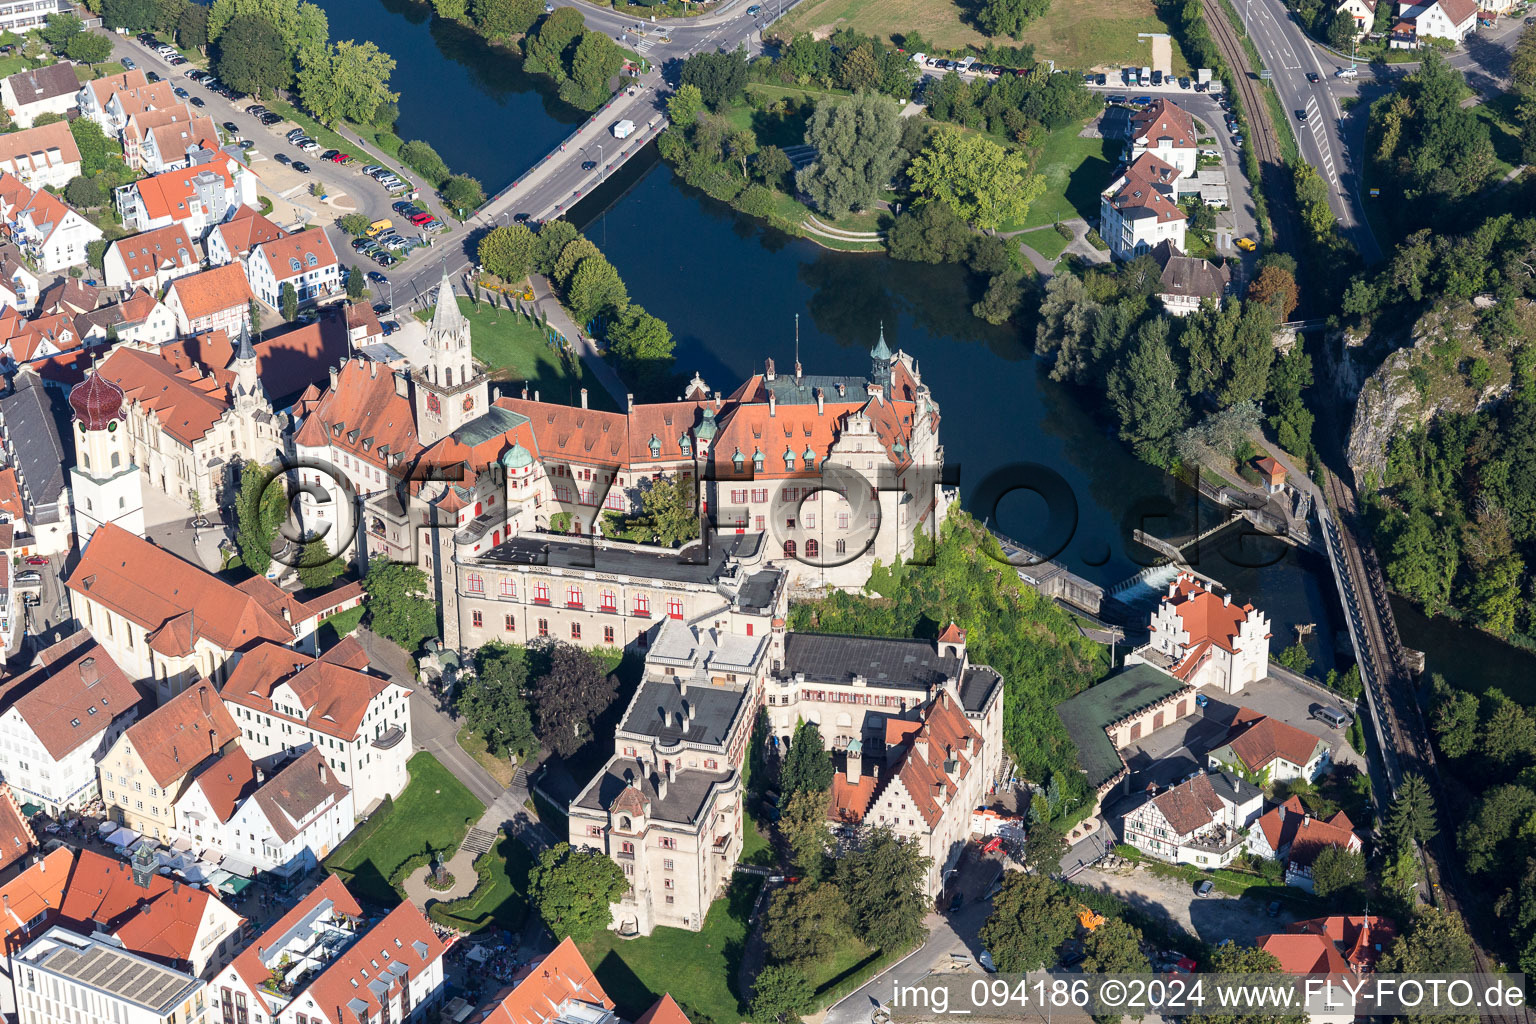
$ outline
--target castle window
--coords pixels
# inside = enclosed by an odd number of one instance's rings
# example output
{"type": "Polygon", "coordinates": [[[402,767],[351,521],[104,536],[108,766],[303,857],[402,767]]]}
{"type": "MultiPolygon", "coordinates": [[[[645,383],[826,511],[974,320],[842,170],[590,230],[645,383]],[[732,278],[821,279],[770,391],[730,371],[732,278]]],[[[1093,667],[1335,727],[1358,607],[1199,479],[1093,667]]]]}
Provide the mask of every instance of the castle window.
{"type": "Polygon", "coordinates": [[[732,456],[732,461],[735,472],[742,473],[744,466],[744,457],[738,448],[732,456]]]}
{"type": "Polygon", "coordinates": [[[783,544],[783,557],[792,559],[796,557],[797,553],[796,541],[792,540],[785,540],[783,544]]]}
{"type": "Polygon", "coordinates": [[[475,594],[484,594],[484,584],[483,577],[478,573],[472,573],[467,576],[466,588],[469,592],[475,594]]]}
{"type": "Polygon", "coordinates": [[[819,545],[817,539],[808,539],[806,543],[806,557],[814,559],[819,555],[819,545]]]}
{"type": "Polygon", "coordinates": [[[760,450],[754,449],[753,460],[754,470],[759,472],[763,470],[764,466],[764,457],[760,450]]]}
{"type": "Polygon", "coordinates": [[[514,615],[509,614],[505,616],[505,632],[515,632],[515,619],[514,615]]]}
{"type": "Polygon", "coordinates": [[[615,641],[615,631],[613,626],[604,626],[604,644],[612,645],[615,641]]]}

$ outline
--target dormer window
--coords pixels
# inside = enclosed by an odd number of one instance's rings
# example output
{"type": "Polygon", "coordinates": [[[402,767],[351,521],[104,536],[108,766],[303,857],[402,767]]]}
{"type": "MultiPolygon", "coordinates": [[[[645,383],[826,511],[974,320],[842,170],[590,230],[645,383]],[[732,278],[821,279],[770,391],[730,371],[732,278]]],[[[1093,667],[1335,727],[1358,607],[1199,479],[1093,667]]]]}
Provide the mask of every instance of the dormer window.
{"type": "Polygon", "coordinates": [[[650,451],[653,458],[658,458],[661,451],[661,441],[653,434],[650,439],[649,444],[650,451]]]}
{"type": "Polygon", "coordinates": [[[739,473],[744,469],[744,454],[737,448],[732,455],[732,462],[735,471],[739,473]]]}
{"type": "Polygon", "coordinates": [[[306,266],[313,267],[317,266],[318,261],[316,255],[313,253],[306,253],[306,266]]]}
{"type": "Polygon", "coordinates": [[[290,258],[291,271],[297,272],[301,270],[301,264],[297,258],[290,258]]]}
{"type": "Polygon", "coordinates": [[[791,471],[795,469],[795,456],[791,449],[786,448],[784,455],[785,469],[791,471]]]}
{"type": "Polygon", "coordinates": [[[762,471],[764,467],[764,456],[760,450],[755,449],[753,457],[754,470],[758,471],[762,471]]]}
{"type": "Polygon", "coordinates": [[[691,442],[686,435],[680,437],[678,442],[682,453],[685,457],[691,455],[691,442]]]}

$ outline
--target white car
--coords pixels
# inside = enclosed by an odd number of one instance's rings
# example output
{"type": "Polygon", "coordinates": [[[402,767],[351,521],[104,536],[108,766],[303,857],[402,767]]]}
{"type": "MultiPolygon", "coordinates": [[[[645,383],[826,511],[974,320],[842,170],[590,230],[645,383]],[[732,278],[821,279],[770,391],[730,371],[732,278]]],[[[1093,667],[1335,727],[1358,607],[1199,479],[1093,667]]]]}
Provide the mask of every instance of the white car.
{"type": "Polygon", "coordinates": [[[1358,69],[1353,66],[1341,68],[1336,72],[1336,77],[1344,79],[1353,79],[1358,77],[1358,69]]]}

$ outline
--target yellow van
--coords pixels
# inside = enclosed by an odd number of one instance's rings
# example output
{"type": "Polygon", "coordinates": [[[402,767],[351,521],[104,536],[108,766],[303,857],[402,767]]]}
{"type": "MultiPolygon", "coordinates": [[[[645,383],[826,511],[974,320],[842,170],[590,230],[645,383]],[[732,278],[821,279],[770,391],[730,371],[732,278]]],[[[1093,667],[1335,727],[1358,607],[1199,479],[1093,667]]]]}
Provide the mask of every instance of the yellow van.
{"type": "Polygon", "coordinates": [[[369,238],[375,237],[382,233],[392,230],[394,226],[391,220],[387,219],[381,219],[372,223],[368,228],[366,233],[369,238]]]}

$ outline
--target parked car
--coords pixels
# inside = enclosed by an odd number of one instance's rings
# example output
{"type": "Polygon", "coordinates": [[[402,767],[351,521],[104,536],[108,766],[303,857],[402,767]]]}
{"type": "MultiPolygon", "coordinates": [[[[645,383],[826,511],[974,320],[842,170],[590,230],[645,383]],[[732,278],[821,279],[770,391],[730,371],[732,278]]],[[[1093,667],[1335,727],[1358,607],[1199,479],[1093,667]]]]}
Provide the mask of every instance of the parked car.
{"type": "Polygon", "coordinates": [[[1106,74],[1101,73],[1096,76],[1096,84],[1099,86],[1106,86],[1108,78],[1106,74]]]}
{"type": "Polygon", "coordinates": [[[330,149],[325,151],[321,154],[321,158],[328,161],[338,154],[339,151],[334,149],[330,149]]]}
{"type": "Polygon", "coordinates": [[[1311,712],[1311,717],[1336,729],[1341,729],[1347,727],[1351,720],[1346,713],[1330,706],[1321,706],[1311,712]]]}
{"type": "Polygon", "coordinates": [[[43,556],[34,554],[23,559],[27,565],[36,566],[48,565],[48,559],[43,556]]]}
{"type": "Polygon", "coordinates": [[[231,121],[224,121],[221,126],[224,130],[232,135],[240,135],[240,130],[237,124],[231,121]]]}
{"type": "Polygon", "coordinates": [[[1178,78],[1178,85],[1181,90],[1187,90],[1191,88],[1191,80],[1186,76],[1178,78]]]}
{"type": "Polygon", "coordinates": [[[389,336],[401,329],[400,323],[396,320],[383,321],[381,325],[384,336],[389,336]]]}
{"type": "Polygon", "coordinates": [[[181,65],[188,62],[186,58],[182,57],[178,53],[178,55],[167,58],[167,62],[173,67],[181,65]]]}
{"type": "Polygon", "coordinates": [[[268,112],[264,106],[259,104],[254,104],[245,108],[245,112],[254,116],[259,116],[268,112]]]}
{"type": "Polygon", "coordinates": [[[308,164],[302,161],[294,161],[292,164],[292,168],[300,173],[307,174],[311,173],[311,169],[308,164]]]}
{"type": "Polygon", "coordinates": [[[416,212],[421,212],[415,204],[408,201],[398,201],[392,204],[392,210],[405,216],[409,216],[416,212]]]}
{"type": "Polygon", "coordinates": [[[413,225],[421,226],[434,219],[432,214],[423,212],[415,215],[410,216],[410,220],[413,225]]]}
{"type": "Polygon", "coordinates": [[[1246,237],[1241,237],[1235,240],[1235,244],[1241,249],[1248,252],[1256,251],[1258,247],[1256,243],[1251,239],[1246,237]]]}
{"type": "Polygon", "coordinates": [[[398,259],[389,253],[385,252],[376,258],[376,262],[385,267],[391,267],[398,263],[398,259]]]}
{"type": "Polygon", "coordinates": [[[146,71],[146,81],[150,83],[157,83],[163,80],[161,76],[156,71],[146,71]]]}
{"type": "Polygon", "coordinates": [[[291,158],[285,154],[280,153],[274,155],[273,159],[279,164],[288,165],[292,163],[291,158]]]}
{"type": "Polygon", "coordinates": [[[362,253],[370,247],[371,243],[369,239],[359,237],[352,240],[351,247],[355,252],[362,253]]]}
{"type": "Polygon", "coordinates": [[[184,99],[188,98],[190,95],[188,91],[184,88],[176,85],[173,89],[173,94],[179,98],[184,99]]]}
{"type": "Polygon", "coordinates": [[[201,97],[191,96],[188,101],[193,106],[199,108],[203,108],[206,104],[204,100],[201,97]]]}
{"type": "Polygon", "coordinates": [[[135,70],[137,67],[136,63],[130,58],[123,57],[120,62],[123,67],[127,70],[135,70]]]}
{"type": "Polygon", "coordinates": [[[1107,103],[1113,105],[1125,105],[1129,102],[1128,97],[1121,95],[1112,95],[1107,98],[1107,103]]]}
{"type": "Polygon", "coordinates": [[[1161,86],[1163,83],[1163,72],[1159,70],[1154,70],[1151,75],[1151,84],[1154,86],[1161,86]]]}
{"type": "Polygon", "coordinates": [[[352,160],[351,155],[344,152],[334,152],[333,155],[325,156],[324,158],[334,163],[341,164],[346,164],[352,160]]]}
{"type": "Polygon", "coordinates": [[[1213,881],[1209,880],[1204,880],[1198,886],[1195,891],[1196,896],[1201,898],[1208,897],[1214,889],[1213,881]]]}
{"type": "Polygon", "coordinates": [[[1270,902],[1267,908],[1267,915],[1272,918],[1277,917],[1281,909],[1281,904],[1278,900],[1270,902]]]}
{"type": "Polygon", "coordinates": [[[1358,78],[1358,69],[1353,66],[1341,68],[1336,72],[1336,77],[1343,79],[1353,79],[1358,78]]]}
{"type": "Polygon", "coordinates": [[[19,583],[40,582],[41,576],[39,572],[30,570],[16,574],[15,581],[19,583]]]}
{"type": "Polygon", "coordinates": [[[1133,101],[1133,105],[1140,106],[1146,106],[1152,104],[1152,98],[1149,94],[1136,97],[1133,101]]]}

